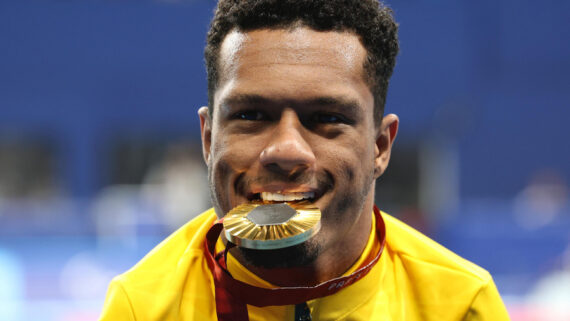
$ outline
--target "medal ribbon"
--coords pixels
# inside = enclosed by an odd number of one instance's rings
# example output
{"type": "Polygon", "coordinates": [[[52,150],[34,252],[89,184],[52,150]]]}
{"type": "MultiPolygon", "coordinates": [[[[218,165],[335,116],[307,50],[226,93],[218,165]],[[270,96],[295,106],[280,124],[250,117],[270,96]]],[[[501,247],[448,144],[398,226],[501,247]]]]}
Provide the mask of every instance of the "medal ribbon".
{"type": "Polygon", "coordinates": [[[223,228],[223,218],[215,222],[206,235],[205,246],[205,254],[207,263],[213,275],[215,287],[216,310],[219,321],[248,321],[247,304],[259,307],[287,305],[293,305],[333,294],[361,279],[367,274],[378,261],[384,248],[385,242],[385,225],[378,208],[374,205],[374,212],[376,219],[376,233],[381,242],[380,249],[373,259],[365,263],[359,269],[347,276],[335,278],[317,285],[308,287],[283,287],[271,289],[256,287],[240,281],[233,278],[227,269],[226,262],[227,252],[231,246],[226,247],[225,251],[215,254],[215,245],[223,228]]]}

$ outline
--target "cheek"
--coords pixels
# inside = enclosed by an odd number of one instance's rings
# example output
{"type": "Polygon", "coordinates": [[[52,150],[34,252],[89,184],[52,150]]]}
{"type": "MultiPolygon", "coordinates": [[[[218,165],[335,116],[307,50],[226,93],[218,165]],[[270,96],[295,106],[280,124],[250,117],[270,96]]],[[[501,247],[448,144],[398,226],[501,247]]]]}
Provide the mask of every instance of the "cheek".
{"type": "Polygon", "coordinates": [[[212,157],[214,160],[214,168],[221,167],[226,171],[222,174],[228,174],[232,172],[240,172],[246,170],[258,157],[258,152],[255,144],[249,143],[252,140],[241,139],[239,135],[222,135],[222,138],[214,140],[212,146],[212,157]]]}
{"type": "Polygon", "coordinates": [[[320,152],[320,159],[323,165],[327,167],[334,168],[335,174],[339,179],[346,180],[350,182],[360,179],[364,175],[368,175],[373,172],[374,162],[374,148],[373,144],[364,144],[360,142],[352,140],[342,144],[337,144],[331,148],[329,148],[320,152]]]}
{"type": "Polygon", "coordinates": [[[223,179],[228,177],[232,171],[231,163],[230,165],[223,157],[212,157],[209,166],[210,184],[213,184],[213,186],[226,186],[223,184],[219,185],[223,179]]]}
{"type": "Polygon", "coordinates": [[[232,185],[229,182],[231,178],[234,170],[234,165],[230,162],[232,150],[228,148],[229,145],[217,135],[213,135],[210,157],[208,165],[209,182],[210,186],[211,194],[215,207],[223,212],[226,212],[231,202],[230,198],[232,185]]]}
{"type": "Polygon", "coordinates": [[[253,144],[247,144],[248,140],[241,139],[238,135],[220,135],[213,139],[212,144],[210,160],[208,167],[210,179],[210,187],[212,190],[212,194],[216,201],[223,209],[228,210],[232,202],[232,197],[236,192],[236,188],[235,184],[239,175],[249,170],[255,165],[258,158],[258,148],[253,144]]]}

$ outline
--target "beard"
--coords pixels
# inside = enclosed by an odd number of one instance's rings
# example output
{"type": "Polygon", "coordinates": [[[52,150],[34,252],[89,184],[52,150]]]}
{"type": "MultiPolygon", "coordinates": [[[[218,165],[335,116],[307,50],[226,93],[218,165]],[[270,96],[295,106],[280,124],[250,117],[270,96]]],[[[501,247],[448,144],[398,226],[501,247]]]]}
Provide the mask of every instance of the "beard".
{"type": "Polygon", "coordinates": [[[240,247],[237,247],[237,251],[239,251],[241,256],[247,264],[266,269],[287,268],[301,267],[308,266],[317,259],[320,253],[321,249],[320,245],[312,238],[303,243],[281,249],[267,250],[252,249],[240,247]]]}

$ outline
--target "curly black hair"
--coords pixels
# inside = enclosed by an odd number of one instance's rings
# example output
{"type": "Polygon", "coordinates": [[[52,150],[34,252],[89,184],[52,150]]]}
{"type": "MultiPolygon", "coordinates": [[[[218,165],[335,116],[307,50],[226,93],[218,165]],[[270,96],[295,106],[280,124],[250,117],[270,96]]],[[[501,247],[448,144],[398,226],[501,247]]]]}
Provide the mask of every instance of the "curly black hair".
{"type": "Polygon", "coordinates": [[[259,29],[285,29],[300,26],[306,26],[317,31],[347,31],[352,32],[358,36],[368,54],[364,64],[366,74],[364,75],[374,97],[374,112],[376,125],[380,122],[383,114],[389,80],[394,68],[399,47],[397,32],[398,27],[392,15],[392,11],[377,0],[219,0],[207,37],[207,44],[205,48],[205,58],[208,77],[208,102],[212,113],[214,102],[214,94],[219,81],[218,68],[218,62],[221,45],[226,35],[235,29],[244,32],[259,29]]]}

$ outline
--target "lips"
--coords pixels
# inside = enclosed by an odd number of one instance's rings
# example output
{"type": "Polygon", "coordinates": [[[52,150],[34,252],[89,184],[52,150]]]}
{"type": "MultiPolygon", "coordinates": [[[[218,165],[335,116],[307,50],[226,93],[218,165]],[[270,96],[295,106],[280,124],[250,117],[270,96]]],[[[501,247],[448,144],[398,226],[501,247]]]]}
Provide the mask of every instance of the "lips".
{"type": "Polygon", "coordinates": [[[239,194],[244,195],[248,202],[256,201],[269,202],[288,202],[309,201],[313,203],[317,202],[325,194],[333,188],[333,178],[326,172],[316,177],[300,179],[294,182],[288,182],[276,179],[273,177],[261,177],[253,179],[246,178],[242,176],[238,177],[236,184],[236,188],[239,194]]]}

